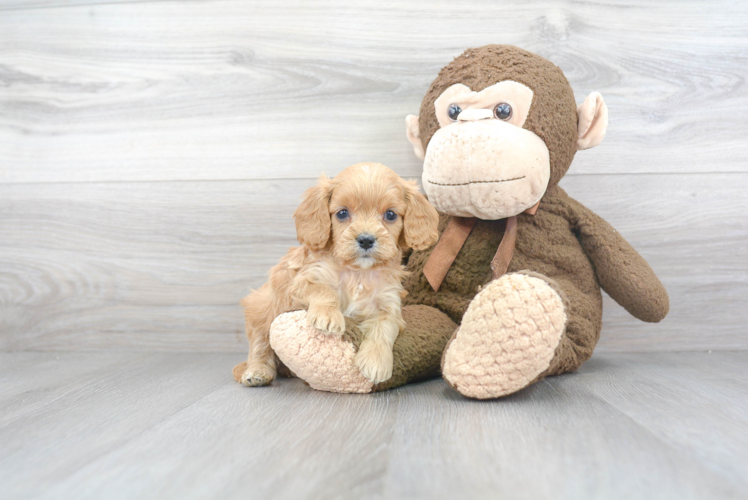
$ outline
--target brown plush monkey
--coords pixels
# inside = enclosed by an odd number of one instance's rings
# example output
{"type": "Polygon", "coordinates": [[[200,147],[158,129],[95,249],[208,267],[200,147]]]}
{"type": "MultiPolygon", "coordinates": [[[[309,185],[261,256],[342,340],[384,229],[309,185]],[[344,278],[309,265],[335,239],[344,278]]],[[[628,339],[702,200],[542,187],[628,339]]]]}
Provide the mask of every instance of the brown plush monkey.
{"type": "Polygon", "coordinates": [[[590,357],[601,331],[602,303],[600,287],[635,317],[654,323],[664,318],[669,308],[667,293],[647,263],[606,221],[572,199],[557,184],[569,167],[576,151],[593,147],[601,141],[607,128],[607,109],[600,94],[592,93],[577,108],[571,87],[560,69],[542,57],[512,46],[492,45],[468,50],[443,69],[431,85],[421,105],[420,117],[407,116],[407,134],[417,155],[424,160],[423,184],[431,202],[441,214],[439,242],[433,247],[409,255],[404,317],[408,324],[394,345],[395,371],[391,380],[375,386],[358,374],[352,362],[361,334],[351,327],[343,338],[332,338],[305,326],[304,310],[278,316],[271,332],[271,343],[282,362],[314,388],[339,392],[365,392],[386,389],[438,373],[440,360],[444,380],[465,396],[483,399],[509,395],[547,376],[574,370],[590,357]]]}

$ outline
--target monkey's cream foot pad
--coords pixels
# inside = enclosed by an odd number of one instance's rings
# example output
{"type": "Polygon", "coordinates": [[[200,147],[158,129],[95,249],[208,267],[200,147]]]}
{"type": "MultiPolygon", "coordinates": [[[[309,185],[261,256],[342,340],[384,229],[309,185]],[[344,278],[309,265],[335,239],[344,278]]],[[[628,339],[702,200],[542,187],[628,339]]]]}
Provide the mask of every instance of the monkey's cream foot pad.
{"type": "Polygon", "coordinates": [[[301,310],[282,314],[273,321],[270,331],[270,342],[271,346],[282,362],[295,374],[316,390],[345,393],[368,393],[372,391],[373,383],[365,378],[354,365],[356,351],[352,343],[339,335],[329,335],[309,325],[306,316],[306,311],[301,310]]]}
{"type": "Polygon", "coordinates": [[[465,396],[480,399],[494,398],[511,394],[527,386],[548,368],[564,331],[566,320],[564,301],[548,282],[538,277],[522,274],[509,274],[491,282],[475,297],[465,314],[460,327],[446,349],[442,364],[443,376],[450,385],[465,396]]]}

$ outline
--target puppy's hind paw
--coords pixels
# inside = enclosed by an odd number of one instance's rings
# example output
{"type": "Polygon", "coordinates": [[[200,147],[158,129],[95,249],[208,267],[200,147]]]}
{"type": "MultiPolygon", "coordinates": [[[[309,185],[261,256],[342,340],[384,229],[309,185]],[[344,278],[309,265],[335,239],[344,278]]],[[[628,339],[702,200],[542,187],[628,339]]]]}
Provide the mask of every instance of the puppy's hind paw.
{"type": "Polygon", "coordinates": [[[371,341],[364,340],[361,345],[358,352],[355,357],[354,361],[360,372],[363,376],[375,384],[383,382],[391,378],[393,370],[393,357],[392,350],[385,345],[381,345],[371,341]]]}
{"type": "Polygon", "coordinates": [[[335,307],[310,307],[307,314],[307,318],[311,326],[327,333],[338,335],[345,333],[345,319],[341,311],[335,307]]]}
{"type": "Polygon", "coordinates": [[[242,374],[240,378],[240,382],[247,387],[256,387],[268,385],[276,378],[276,374],[274,370],[267,366],[258,366],[248,367],[242,374]]]}

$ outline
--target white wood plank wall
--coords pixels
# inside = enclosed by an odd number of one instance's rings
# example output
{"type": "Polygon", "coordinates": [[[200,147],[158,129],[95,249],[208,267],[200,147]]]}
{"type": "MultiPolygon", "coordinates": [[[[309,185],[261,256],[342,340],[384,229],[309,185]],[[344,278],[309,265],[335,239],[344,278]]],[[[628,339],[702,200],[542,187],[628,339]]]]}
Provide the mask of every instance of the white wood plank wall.
{"type": "Polygon", "coordinates": [[[0,350],[134,349],[240,351],[245,345],[238,301],[296,241],[291,216],[300,195],[322,171],[332,175],[355,161],[380,161],[407,177],[420,177],[420,166],[404,136],[404,115],[417,112],[423,93],[440,68],[466,48],[491,43],[511,43],[548,57],[565,71],[580,101],[592,90],[603,92],[612,119],[606,140],[596,149],[580,153],[562,184],[570,194],[609,220],[647,258],[671,293],[671,315],[660,325],[641,324],[607,299],[600,349],[622,351],[748,349],[748,105],[748,5],[742,1],[697,2],[603,1],[444,2],[414,1],[209,1],[129,2],[0,0],[0,350]]]}

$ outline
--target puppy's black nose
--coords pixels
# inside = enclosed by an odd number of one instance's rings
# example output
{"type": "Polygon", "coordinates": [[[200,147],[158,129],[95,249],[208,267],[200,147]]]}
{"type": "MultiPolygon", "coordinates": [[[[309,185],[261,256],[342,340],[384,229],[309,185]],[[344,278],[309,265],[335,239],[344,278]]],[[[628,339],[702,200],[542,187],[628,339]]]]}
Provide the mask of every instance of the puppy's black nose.
{"type": "Polygon", "coordinates": [[[373,236],[366,234],[357,236],[357,241],[359,245],[362,249],[367,250],[373,246],[375,242],[375,238],[373,236]]]}

